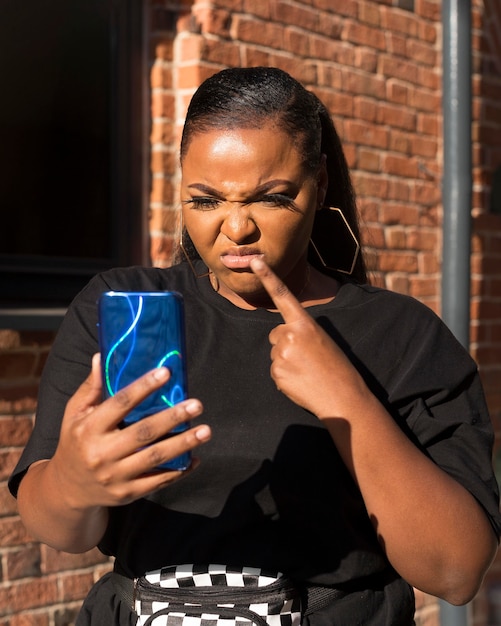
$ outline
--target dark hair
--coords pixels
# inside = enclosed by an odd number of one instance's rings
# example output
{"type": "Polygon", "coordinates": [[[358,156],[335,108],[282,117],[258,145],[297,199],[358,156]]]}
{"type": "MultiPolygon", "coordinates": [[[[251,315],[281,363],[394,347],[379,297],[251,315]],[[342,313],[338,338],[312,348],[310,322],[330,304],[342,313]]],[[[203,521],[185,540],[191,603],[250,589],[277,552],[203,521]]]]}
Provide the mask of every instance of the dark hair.
{"type": "MultiPolygon", "coordinates": [[[[182,135],[180,155],[181,164],[194,135],[212,129],[245,128],[258,128],[266,121],[270,121],[286,132],[304,158],[304,164],[313,172],[319,167],[322,153],[326,155],[328,182],[325,205],[340,208],[355,236],[359,240],[358,216],[353,189],[348,168],[340,140],[329,112],[319,99],[288,74],[278,68],[262,67],[225,69],[205,80],[194,94],[188,108],[182,135]]],[[[363,256],[359,254],[351,277],[358,282],[366,282],[366,271],[363,256]]],[[[339,242],[340,237],[350,238],[349,232],[345,229],[332,234],[332,248],[351,246],[349,242],[339,242]]],[[[315,254],[310,249],[309,262],[325,273],[332,273],[324,267],[315,254]]]]}

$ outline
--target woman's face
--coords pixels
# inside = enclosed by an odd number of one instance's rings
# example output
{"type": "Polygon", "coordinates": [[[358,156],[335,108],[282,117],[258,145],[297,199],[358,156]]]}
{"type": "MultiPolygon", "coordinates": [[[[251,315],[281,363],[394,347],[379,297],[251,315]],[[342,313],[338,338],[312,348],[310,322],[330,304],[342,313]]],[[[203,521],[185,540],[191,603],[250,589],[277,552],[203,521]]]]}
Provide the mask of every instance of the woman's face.
{"type": "Polygon", "coordinates": [[[286,283],[292,291],[298,293],[304,283],[307,249],[315,212],[322,204],[326,186],[325,166],[320,166],[318,173],[312,173],[303,166],[301,157],[288,135],[271,124],[262,127],[206,131],[194,135],[182,162],[181,195],[184,225],[202,259],[218,279],[220,293],[238,305],[258,306],[261,301],[266,300],[260,281],[252,272],[249,265],[252,258],[260,255],[286,283]]]}

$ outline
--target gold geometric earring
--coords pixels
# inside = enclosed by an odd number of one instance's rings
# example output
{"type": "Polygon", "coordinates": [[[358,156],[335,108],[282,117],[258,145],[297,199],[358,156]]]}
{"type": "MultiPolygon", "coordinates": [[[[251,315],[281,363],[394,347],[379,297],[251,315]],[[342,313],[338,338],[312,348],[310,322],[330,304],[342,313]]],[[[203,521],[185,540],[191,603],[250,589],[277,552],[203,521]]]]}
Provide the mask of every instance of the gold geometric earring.
{"type": "Polygon", "coordinates": [[[311,246],[322,266],[327,269],[349,275],[353,273],[360,250],[360,245],[356,237],[341,210],[336,207],[324,207],[316,212],[310,240],[311,246]],[[336,236],[336,233],[345,232],[343,237],[336,236]]]}
{"type": "Polygon", "coordinates": [[[196,278],[202,278],[210,275],[211,274],[210,270],[202,274],[198,274],[188,252],[185,247],[183,239],[184,231],[183,219],[182,210],[180,211],[179,232],[179,236],[178,245],[196,278]]]}

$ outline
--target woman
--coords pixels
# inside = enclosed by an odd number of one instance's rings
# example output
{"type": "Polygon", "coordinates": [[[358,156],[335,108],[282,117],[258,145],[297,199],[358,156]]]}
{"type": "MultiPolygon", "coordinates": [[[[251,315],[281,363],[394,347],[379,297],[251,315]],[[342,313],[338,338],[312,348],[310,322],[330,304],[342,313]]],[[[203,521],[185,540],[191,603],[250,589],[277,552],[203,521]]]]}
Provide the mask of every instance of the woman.
{"type": "Polygon", "coordinates": [[[121,595],[127,595],[127,581],[167,566],[220,564],[286,573],[303,598],[302,624],[413,624],[413,586],[458,604],[474,596],[496,551],[500,527],[497,489],[490,462],[492,433],[475,364],[431,311],[412,299],[366,285],[365,267],[358,246],[357,216],[347,167],[335,129],[322,103],[287,74],[275,68],[227,69],[204,82],[191,101],[181,142],[183,247],[189,259],[169,269],[147,268],[117,269],[97,276],[72,304],[49,357],[42,381],[35,431],[10,481],[25,525],[34,536],[58,549],[79,552],[96,546],[116,558],[115,574],[100,581],[89,594],[77,624],[133,624],[137,618],[121,595]],[[182,291],[185,300],[189,383],[192,398],[124,429],[117,427],[133,406],[168,379],[168,372],[160,367],[102,403],[99,366],[97,337],[96,299],[107,290],[168,290],[182,291]],[[156,465],[197,447],[196,471],[152,473],[156,465]],[[166,440],[161,438],[176,425],[203,415],[204,423],[166,440]]]}

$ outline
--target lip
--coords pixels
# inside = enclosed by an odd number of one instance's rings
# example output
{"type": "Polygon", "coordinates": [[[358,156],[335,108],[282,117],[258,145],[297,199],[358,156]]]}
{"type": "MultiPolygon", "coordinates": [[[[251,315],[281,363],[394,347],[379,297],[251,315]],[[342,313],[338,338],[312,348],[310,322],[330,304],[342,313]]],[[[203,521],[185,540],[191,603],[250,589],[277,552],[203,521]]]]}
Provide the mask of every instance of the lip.
{"type": "Polygon", "coordinates": [[[234,248],[229,250],[222,254],[220,258],[223,265],[229,269],[246,269],[250,267],[251,260],[255,258],[264,258],[264,254],[252,248],[241,247],[243,248],[234,248]]]}

